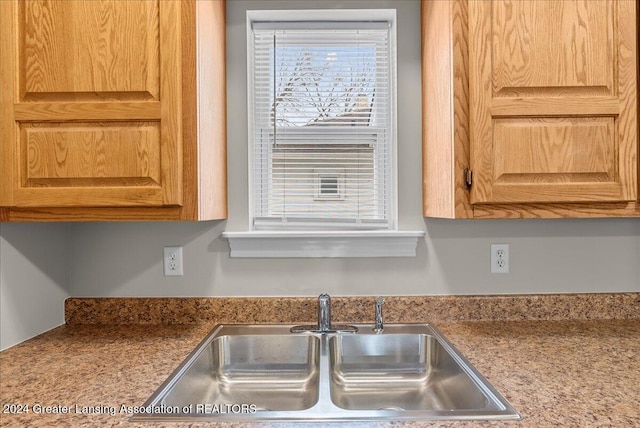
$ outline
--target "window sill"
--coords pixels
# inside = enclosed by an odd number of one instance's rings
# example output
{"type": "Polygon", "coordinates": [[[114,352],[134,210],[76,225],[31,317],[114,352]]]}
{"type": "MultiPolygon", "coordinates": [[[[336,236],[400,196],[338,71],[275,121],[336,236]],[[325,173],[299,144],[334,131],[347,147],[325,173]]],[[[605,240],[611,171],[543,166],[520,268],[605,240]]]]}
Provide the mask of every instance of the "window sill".
{"type": "Polygon", "coordinates": [[[225,232],[221,235],[230,241],[230,256],[234,258],[331,258],[354,257],[415,257],[418,239],[424,237],[425,231],[306,231],[302,232],[282,231],[252,231],[248,232],[225,232]]]}

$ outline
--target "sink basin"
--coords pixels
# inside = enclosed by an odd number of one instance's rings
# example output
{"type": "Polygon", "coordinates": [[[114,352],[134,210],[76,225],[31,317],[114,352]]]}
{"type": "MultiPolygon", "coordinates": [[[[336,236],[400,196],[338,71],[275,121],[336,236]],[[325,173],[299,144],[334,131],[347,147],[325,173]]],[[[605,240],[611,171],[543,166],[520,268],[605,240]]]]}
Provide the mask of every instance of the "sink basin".
{"type": "Polygon", "coordinates": [[[353,410],[442,410],[449,411],[462,410],[485,410],[488,405],[488,399],[480,388],[438,341],[434,336],[423,334],[391,334],[387,335],[368,335],[336,336],[329,339],[329,344],[331,367],[331,397],[333,402],[341,408],[353,410]]]}
{"type": "Polygon", "coordinates": [[[376,421],[419,420],[520,419],[519,414],[446,339],[435,327],[429,324],[386,324],[383,334],[375,334],[370,325],[355,324],[358,333],[290,333],[291,325],[217,325],[165,382],[157,390],[130,420],[137,421],[376,421]]]}
{"type": "Polygon", "coordinates": [[[161,403],[167,406],[182,408],[191,404],[218,403],[224,408],[240,403],[252,403],[256,409],[267,410],[301,410],[309,408],[317,402],[318,390],[319,339],[313,336],[279,335],[224,335],[211,340],[185,370],[180,379],[167,392],[161,403]]]}

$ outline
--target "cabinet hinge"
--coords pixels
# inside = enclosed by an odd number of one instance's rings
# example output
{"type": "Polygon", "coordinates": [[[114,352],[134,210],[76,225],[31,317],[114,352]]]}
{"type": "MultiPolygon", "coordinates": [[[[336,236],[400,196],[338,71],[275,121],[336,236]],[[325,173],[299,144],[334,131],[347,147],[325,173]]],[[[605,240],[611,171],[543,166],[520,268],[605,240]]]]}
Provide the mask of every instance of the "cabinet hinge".
{"type": "Polygon", "coordinates": [[[473,175],[471,170],[469,169],[471,168],[465,168],[464,171],[465,187],[466,189],[470,189],[472,185],[472,179],[473,175]]]}

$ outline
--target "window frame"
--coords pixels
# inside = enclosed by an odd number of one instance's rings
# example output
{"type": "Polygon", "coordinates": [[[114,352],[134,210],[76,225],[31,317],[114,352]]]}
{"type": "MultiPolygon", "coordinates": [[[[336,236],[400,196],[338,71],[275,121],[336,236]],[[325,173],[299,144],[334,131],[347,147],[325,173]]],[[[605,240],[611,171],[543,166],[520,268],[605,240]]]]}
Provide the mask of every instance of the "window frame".
{"type": "MultiPolygon", "coordinates": [[[[278,227],[256,228],[257,209],[255,202],[256,189],[261,185],[256,182],[255,167],[255,161],[256,157],[254,137],[257,126],[253,112],[254,94],[254,63],[253,24],[259,22],[285,23],[289,22],[309,22],[312,26],[320,22],[324,25],[328,22],[353,23],[375,21],[389,21],[389,53],[390,75],[388,83],[390,93],[389,106],[389,125],[387,129],[389,136],[389,170],[385,179],[389,186],[389,192],[385,204],[387,208],[387,227],[381,228],[373,226],[368,229],[380,231],[398,231],[397,150],[397,56],[396,13],[395,9],[342,9],[340,10],[259,10],[247,11],[246,29],[247,33],[247,96],[248,118],[248,166],[249,214],[248,218],[250,231],[271,230],[280,230],[284,231],[289,228],[285,225],[278,227]]],[[[299,232],[307,230],[334,230],[330,221],[323,227],[316,224],[310,224],[304,227],[295,221],[290,227],[299,232]]],[[[339,229],[357,231],[363,228],[340,225],[339,229]]],[[[365,131],[370,133],[375,126],[365,131]]]]}

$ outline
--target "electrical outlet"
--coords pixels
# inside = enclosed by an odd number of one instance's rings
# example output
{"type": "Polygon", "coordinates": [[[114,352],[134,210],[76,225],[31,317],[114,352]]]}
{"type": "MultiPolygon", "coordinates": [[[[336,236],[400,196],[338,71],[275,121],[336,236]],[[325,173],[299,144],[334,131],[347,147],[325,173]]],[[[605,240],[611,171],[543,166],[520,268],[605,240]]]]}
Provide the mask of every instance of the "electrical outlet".
{"type": "Polygon", "coordinates": [[[183,276],[183,258],[182,247],[164,247],[164,256],[163,260],[164,270],[164,276],[183,276]]]}
{"type": "Polygon", "coordinates": [[[491,273],[509,273],[509,244],[491,244],[491,273]]]}

